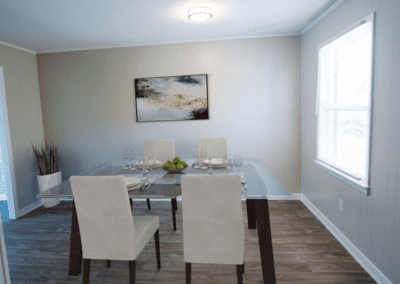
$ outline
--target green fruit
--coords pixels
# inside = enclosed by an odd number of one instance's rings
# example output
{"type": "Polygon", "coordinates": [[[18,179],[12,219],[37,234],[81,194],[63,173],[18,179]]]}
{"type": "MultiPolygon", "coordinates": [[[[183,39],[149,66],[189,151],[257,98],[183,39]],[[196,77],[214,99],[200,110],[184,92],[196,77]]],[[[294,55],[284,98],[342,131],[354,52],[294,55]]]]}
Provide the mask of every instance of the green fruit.
{"type": "Polygon", "coordinates": [[[187,163],[184,161],[180,161],[180,164],[184,165],[182,166],[187,166],[187,163]]]}
{"type": "Polygon", "coordinates": [[[169,161],[167,162],[162,166],[165,167],[169,167],[170,163],[169,161]]]}
{"type": "Polygon", "coordinates": [[[176,166],[175,165],[171,165],[170,163],[169,168],[170,169],[176,169],[176,166]]]}
{"type": "Polygon", "coordinates": [[[175,167],[178,169],[182,169],[185,167],[181,164],[179,164],[175,167]]]}
{"type": "Polygon", "coordinates": [[[179,157],[175,157],[173,160],[174,163],[179,163],[180,162],[180,158],[179,157]]]}

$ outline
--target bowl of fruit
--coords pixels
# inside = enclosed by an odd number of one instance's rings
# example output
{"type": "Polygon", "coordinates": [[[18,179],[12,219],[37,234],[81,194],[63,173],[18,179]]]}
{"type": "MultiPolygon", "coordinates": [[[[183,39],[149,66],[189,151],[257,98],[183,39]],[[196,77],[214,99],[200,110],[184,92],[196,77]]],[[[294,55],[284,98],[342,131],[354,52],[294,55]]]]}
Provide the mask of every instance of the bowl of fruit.
{"type": "Polygon", "coordinates": [[[166,171],[171,173],[175,173],[180,172],[187,168],[188,166],[186,162],[182,160],[178,157],[176,157],[172,160],[174,161],[168,161],[164,164],[162,168],[166,171]]]}

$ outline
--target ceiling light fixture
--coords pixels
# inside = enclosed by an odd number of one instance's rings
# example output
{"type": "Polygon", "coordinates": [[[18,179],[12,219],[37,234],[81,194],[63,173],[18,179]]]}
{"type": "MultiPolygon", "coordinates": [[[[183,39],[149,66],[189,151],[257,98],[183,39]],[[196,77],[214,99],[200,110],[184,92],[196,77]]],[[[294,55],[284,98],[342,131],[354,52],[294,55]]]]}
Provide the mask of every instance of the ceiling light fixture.
{"type": "Polygon", "coordinates": [[[203,6],[204,7],[195,7],[188,10],[189,17],[188,15],[189,20],[196,21],[204,21],[208,20],[212,18],[212,13],[211,15],[212,10],[211,8],[203,6]]]}

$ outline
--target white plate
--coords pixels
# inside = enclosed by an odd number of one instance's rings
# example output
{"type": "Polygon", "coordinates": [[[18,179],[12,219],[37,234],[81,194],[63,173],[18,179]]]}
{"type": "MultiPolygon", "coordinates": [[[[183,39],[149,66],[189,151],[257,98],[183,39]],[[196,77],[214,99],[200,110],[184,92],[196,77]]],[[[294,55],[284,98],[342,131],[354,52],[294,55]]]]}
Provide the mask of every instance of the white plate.
{"type": "Polygon", "coordinates": [[[125,180],[127,187],[131,187],[136,185],[140,183],[141,180],[139,178],[131,177],[125,177],[125,180]]]}
{"type": "Polygon", "coordinates": [[[220,165],[212,165],[213,168],[221,168],[226,167],[226,165],[222,165],[224,164],[220,165]]]}
{"type": "Polygon", "coordinates": [[[213,166],[225,166],[223,162],[223,159],[219,158],[213,158],[211,161],[211,163],[209,159],[204,160],[203,163],[208,165],[211,164],[213,166]]]}
{"type": "Polygon", "coordinates": [[[140,181],[139,183],[133,186],[131,186],[127,187],[127,189],[128,191],[137,189],[145,183],[144,181],[140,181]]]}
{"type": "MultiPolygon", "coordinates": [[[[161,161],[157,160],[156,161],[156,166],[154,167],[157,167],[161,165],[161,161]]],[[[141,162],[140,160],[139,165],[143,165],[144,164],[142,160],[141,162]]]]}

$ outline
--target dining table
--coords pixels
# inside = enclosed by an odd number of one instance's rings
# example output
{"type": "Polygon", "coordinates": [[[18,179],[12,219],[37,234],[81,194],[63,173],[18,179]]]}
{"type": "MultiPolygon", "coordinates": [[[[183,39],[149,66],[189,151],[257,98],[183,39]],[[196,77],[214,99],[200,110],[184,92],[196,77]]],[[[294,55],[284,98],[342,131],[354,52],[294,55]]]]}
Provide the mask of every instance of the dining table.
{"type": "MultiPolygon", "coordinates": [[[[240,174],[242,181],[242,200],[246,200],[248,229],[257,229],[258,233],[262,272],[264,283],[276,283],[268,202],[269,200],[278,199],[291,199],[292,195],[269,168],[265,164],[261,159],[253,158],[243,158],[243,165],[239,168],[228,166],[217,167],[210,169],[197,168],[192,166],[194,159],[184,159],[189,166],[183,170],[176,172],[171,172],[165,171],[162,167],[154,168],[151,173],[154,181],[150,187],[143,189],[136,189],[127,191],[132,205],[132,199],[171,199],[174,227],[176,230],[176,221],[177,199],[181,194],[181,175],[240,174]]],[[[56,186],[44,192],[37,195],[38,198],[68,198],[72,199],[72,210],[69,265],[69,275],[80,275],[82,267],[82,247],[78,220],[70,182],[69,179],[56,186]]],[[[127,177],[145,178],[149,177],[149,173],[144,173],[139,169],[134,170],[125,168],[117,163],[108,162],[78,174],[82,176],[98,176],[121,175],[127,177]]]]}

